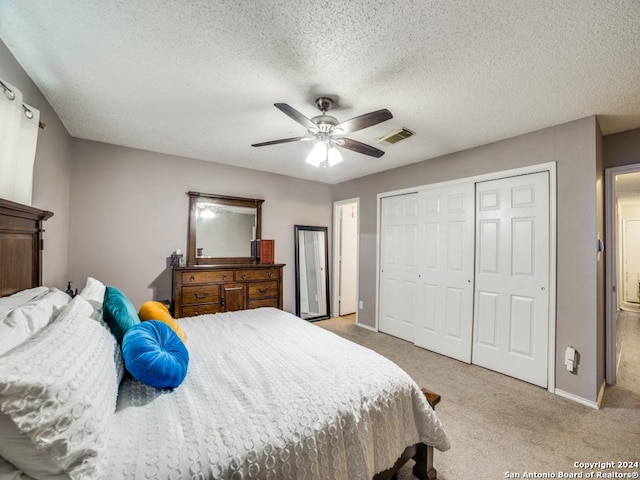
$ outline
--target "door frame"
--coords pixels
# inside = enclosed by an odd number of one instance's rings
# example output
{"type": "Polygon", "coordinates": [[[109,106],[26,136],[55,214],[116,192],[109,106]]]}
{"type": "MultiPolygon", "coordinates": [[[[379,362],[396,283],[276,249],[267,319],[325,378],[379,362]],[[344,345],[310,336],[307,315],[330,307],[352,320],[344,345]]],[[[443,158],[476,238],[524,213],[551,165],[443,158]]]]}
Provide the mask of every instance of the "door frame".
{"type": "Polygon", "coordinates": [[[605,239],[608,245],[604,247],[605,261],[605,378],[607,384],[615,386],[617,373],[616,362],[616,321],[618,306],[618,261],[620,252],[615,207],[615,178],[620,174],[640,172],[640,163],[622,166],[605,168],[605,239]]]}
{"type": "Polygon", "coordinates": [[[341,252],[339,248],[342,234],[342,226],[340,221],[339,212],[342,206],[355,203],[357,211],[357,221],[356,234],[357,238],[356,243],[357,247],[356,264],[355,270],[356,274],[356,325],[358,325],[360,299],[359,290],[359,259],[360,247],[359,243],[360,233],[360,197],[347,199],[334,202],[333,215],[333,229],[334,235],[333,244],[334,248],[333,261],[333,302],[331,307],[333,316],[339,316],[340,273],[339,258],[341,252]]]}
{"type": "Polygon", "coordinates": [[[547,391],[555,393],[556,336],[557,244],[557,163],[553,161],[539,164],[483,174],[386,192],[378,193],[376,201],[376,233],[376,292],[375,331],[379,331],[380,293],[380,272],[381,204],[382,198],[412,193],[416,193],[424,188],[446,187],[464,183],[477,183],[483,181],[493,180],[547,171],[549,176],[549,263],[549,328],[547,370],[548,380],[547,391]]]}

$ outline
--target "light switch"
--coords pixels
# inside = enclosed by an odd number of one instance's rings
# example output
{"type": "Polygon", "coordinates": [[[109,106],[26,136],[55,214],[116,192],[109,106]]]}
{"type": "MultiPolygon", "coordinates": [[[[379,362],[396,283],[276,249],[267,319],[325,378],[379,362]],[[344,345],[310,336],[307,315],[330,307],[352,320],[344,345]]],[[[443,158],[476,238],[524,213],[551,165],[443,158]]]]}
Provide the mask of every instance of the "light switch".
{"type": "Polygon", "coordinates": [[[567,370],[572,372],[574,370],[575,366],[575,350],[573,347],[569,347],[566,349],[565,356],[565,364],[567,368],[567,370]]]}

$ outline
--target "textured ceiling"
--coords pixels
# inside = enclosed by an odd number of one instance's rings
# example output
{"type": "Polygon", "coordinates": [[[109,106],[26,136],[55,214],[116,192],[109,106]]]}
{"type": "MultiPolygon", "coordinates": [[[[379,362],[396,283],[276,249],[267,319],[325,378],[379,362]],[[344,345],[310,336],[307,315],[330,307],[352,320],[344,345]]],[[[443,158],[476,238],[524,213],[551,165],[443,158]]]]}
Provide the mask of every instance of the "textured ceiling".
{"type": "Polygon", "coordinates": [[[0,0],[0,38],[43,92],[72,136],[246,167],[331,183],[339,182],[597,114],[604,135],[640,127],[640,2],[636,0],[505,0],[501,1],[353,0],[349,1],[127,0],[0,0]],[[305,142],[253,148],[251,143],[304,135],[306,130],[272,105],[277,102],[287,103],[310,118],[318,113],[312,101],[322,93],[338,97],[338,107],[330,112],[341,121],[373,110],[388,108],[395,118],[349,136],[387,152],[380,160],[345,150],[343,163],[321,171],[303,162],[311,143],[305,142]],[[390,147],[377,144],[377,137],[403,126],[416,132],[415,136],[390,147]]]}

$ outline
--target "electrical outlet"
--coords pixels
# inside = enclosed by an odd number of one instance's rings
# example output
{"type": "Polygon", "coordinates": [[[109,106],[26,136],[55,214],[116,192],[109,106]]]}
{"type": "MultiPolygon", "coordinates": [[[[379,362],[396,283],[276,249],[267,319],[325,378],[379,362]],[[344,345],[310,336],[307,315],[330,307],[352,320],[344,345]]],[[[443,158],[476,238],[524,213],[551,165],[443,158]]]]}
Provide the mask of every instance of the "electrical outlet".
{"type": "Polygon", "coordinates": [[[359,309],[361,309],[361,311],[364,307],[364,303],[363,301],[359,301],[359,309]]]}

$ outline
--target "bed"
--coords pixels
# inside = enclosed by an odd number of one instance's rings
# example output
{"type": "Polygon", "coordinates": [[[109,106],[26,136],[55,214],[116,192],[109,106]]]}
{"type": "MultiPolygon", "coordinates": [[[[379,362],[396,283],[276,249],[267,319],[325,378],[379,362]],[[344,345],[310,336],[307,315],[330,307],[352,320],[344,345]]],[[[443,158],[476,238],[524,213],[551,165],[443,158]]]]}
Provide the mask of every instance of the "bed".
{"type": "MultiPolygon", "coordinates": [[[[211,479],[390,479],[409,458],[415,459],[414,475],[423,479],[434,479],[433,449],[448,450],[447,433],[421,390],[405,372],[384,357],[278,309],[266,308],[177,319],[187,336],[188,372],[181,385],[171,390],[158,390],[139,382],[124,372],[120,346],[102,322],[104,284],[92,278],[78,296],[66,301],[53,289],[45,288],[56,318],[0,357],[0,454],[6,462],[0,468],[0,478],[211,479]]],[[[33,290],[33,285],[15,287],[2,269],[3,296],[33,290]]],[[[0,255],[5,256],[2,248],[6,211],[0,211],[0,255]]],[[[40,231],[42,219],[34,219],[32,229],[40,231]]],[[[38,304],[40,296],[29,302],[38,304]]]]}

